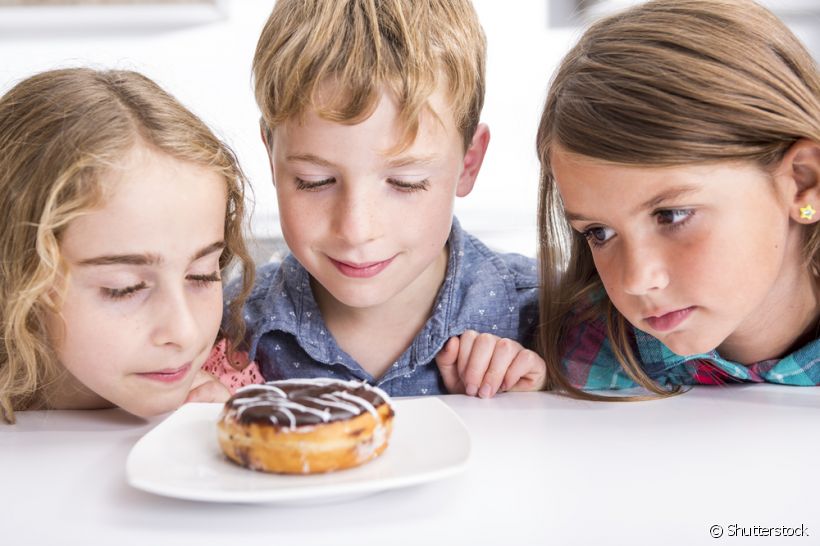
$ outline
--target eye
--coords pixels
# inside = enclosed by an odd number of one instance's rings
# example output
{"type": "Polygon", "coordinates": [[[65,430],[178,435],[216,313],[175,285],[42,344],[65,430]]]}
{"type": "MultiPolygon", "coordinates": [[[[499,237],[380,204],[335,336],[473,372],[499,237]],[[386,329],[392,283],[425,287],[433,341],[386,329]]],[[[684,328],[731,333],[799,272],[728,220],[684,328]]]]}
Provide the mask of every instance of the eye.
{"type": "Polygon", "coordinates": [[[113,300],[121,300],[129,298],[141,290],[147,288],[147,284],[143,282],[138,283],[138,284],[122,288],[114,288],[102,287],[101,290],[104,297],[113,300]]]}
{"type": "Polygon", "coordinates": [[[594,226],[596,227],[591,227],[585,230],[581,233],[587,240],[591,246],[598,247],[602,246],[608,242],[616,233],[611,228],[600,226],[594,226]]]}
{"type": "Polygon", "coordinates": [[[386,181],[400,191],[408,193],[427,190],[429,186],[429,180],[425,179],[418,181],[410,181],[388,178],[386,181]]]}
{"type": "Polygon", "coordinates": [[[308,181],[297,177],[296,176],[295,181],[297,190],[304,191],[317,191],[324,187],[329,185],[335,182],[335,178],[331,177],[325,179],[308,181]]]}
{"type": "Polygon", "coordinates": [[[654,214],[657,220],[658,224],[668,227],[673,228],[679,227],[683,225],[694,215],[695,211],[692,209],[666,209],[657,211],[654,214]]]}
{"type": "Polygon", "coordinates": [[[188,275],[186,278],[194,283],[197,287],[205,287],[213,283],[217,282],[221,282],[221,277],[218,271],[205,275],[188,275]]]}

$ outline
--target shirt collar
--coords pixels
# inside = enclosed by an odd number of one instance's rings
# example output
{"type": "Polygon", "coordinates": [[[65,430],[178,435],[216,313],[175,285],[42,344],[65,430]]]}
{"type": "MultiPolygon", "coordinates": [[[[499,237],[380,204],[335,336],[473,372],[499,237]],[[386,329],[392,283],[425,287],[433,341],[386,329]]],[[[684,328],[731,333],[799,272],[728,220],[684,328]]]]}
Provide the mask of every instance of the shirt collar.
{"type": "Polygon", "coordinates": [[[803,385],[816,385],[820,376],[820,339],[810,342],[793,353],[778,359],[770,359],[746,365],[725,359],[715,350],[704,353],[683,356],[677,355],[656,338],[636,328],[633,328],[641,362],[650,377],[665,375],[672,371],[682,371],[693,376],[697,368],[693,364],[699,361],[708,361],[731,377],[741,381],[748,381],[803,385]]]}
{"type": "MultiPolygon", "coordinates": [[[[518,315],[515,298],[515,286],[512,275],[503,273],[483,275],[471,269],[468,262],[476,251],[476,242],[486,254],[491,252],[463,231],[458,221],[454,216],[448,243],[448,262],[445,276],[435,301],[432,314],[410,346],[400,358],[399,366],[395,366],[387,373],[406,373],[408,364],[412,369],[418,364],[425,364],[431,361],[451,336],[461,334],[464,330],[475,327],[471,322],[472,312],[480,312],[486,323],[499,325],[500,334],[517,330],[518,315]],[[488,306],[487,310],[473,310],[463,302],[469,293],[463,288],[474,284],[474,275],[480,275],[481,292],[507,295],[508,303],[502,308],[488,306]],[[495,314],[488,317],[485,313],[495,314]]],[[[268,333],[277,330],[292,334],[313,360],[326,363],[344,360],[341,350],[331,336],[322,317],[310,285],[310,274],[290,253],[275,271],[269,266],[268,277],[263,280],[268,286],[255,307],[258,311],[250,323],[249,355],[253,360],[260,338],[268,333]]]]}

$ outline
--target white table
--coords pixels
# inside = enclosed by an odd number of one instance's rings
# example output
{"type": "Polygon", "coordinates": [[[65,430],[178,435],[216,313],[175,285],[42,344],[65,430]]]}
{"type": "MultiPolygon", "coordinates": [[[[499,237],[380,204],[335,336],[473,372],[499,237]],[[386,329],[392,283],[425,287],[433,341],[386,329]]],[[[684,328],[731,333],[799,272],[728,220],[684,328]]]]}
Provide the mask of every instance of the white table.
{"type": "Polygon", "coordinates": [[[625,404],[580,402],[544,393],[506,394],[489,401],[451,395],[443,398],[464,420],[472,436],[472,454],[467,471],[445,480],[334,504],[305,506],[209,504],[160,497],[133,489],[125,482],[124,465],[131,446],[161,419],[146,423],[117,410],[89,412],[26,412],[18,414],[18,425],[0,427],[0,543],[11,546],[34,544],[52,545],[263,544],[267,546],[435,544],[688,544],[820,544],[820,389],[759,386],[700,388],[670,400],[625,404]],[[808,538],[728,537],[732,523],[752,531],[754,527],[805,526],[808,538]],[[709,535],[712,525],[722,525],[725,536],[715,540],[709,535]]]}

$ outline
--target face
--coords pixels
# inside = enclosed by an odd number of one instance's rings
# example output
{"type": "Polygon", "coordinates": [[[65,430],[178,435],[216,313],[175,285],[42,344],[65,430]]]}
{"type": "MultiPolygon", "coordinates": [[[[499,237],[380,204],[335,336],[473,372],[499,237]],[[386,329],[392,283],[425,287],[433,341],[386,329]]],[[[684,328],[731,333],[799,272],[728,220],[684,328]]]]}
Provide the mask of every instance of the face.
{"type": "Polygon", "coordinates": [[[571,226],[587,238],[596,268],[611,302],[632,325],[658,338],[673,351],[682,355],[707,352],[742,336],[760,335],[760,320],[789,302],[789,283],[800,276],[800,229],[790,222],[790,208],[785,187],[754,165],[734,163],[662,168],[640,168],[599,162],[557,149],[552,156],[553,171],[571,226]]]}
{"type": "Polygon", "coordinates": [[[283,233],[289,248],[314,279],[317,298],[322,307],[368,309],[392,303],[410,303],[429,300],[430,291],[434,296],[443,279],[447,258],[445,244],[451,228],[454,197],[469,194],[481,164],[488,139],[486,127],[480,127],[471,147],[465,155],[460,134],[456,129],[444,93],[438,92],[431,97],[430,105],[441,121],[426,112],[422,115],[418,135],[410,147],[401,151],[395,150],[400,128],[397,119],[397,107],[390,95],[384,94],[372,115],[358,124],[349,125],[327,121],[310,111],[302,120],[292,120],[276,127],[269,145],[283,233]]]}
{"type": "Polygon", "coordinates": [[[60,314],[49,319],[49,330],[60,362],[69,373],[67,380],[52,392],[59,405],[61,397],[86,398],[82,400],[63,400],[63,406],[94,405],[94,399],[107,401],[141,417],[173,410],[184,402],[194,377],[208,355],[220,325],[222,302],[219,260],[222,250],[227,193],[224,178],[207,168],[181,161],[139,145],[127,156],[119,167],[110,170],[103,184],[111,190],[102,206],[68,224],[59,246],[69,270],[60,314]]]}

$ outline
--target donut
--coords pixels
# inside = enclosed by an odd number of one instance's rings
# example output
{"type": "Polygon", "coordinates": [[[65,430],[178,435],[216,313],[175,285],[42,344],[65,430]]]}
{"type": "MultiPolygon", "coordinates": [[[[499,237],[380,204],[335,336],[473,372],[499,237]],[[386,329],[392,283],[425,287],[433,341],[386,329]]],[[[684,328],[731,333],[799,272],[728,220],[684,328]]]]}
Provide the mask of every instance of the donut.
{"type": "Polygon", "coordinates": [[[284,474],[311,474],[329,472],[358,466],[377,457],[386,449],[392,429],[394,412],[389,396],[383,391],[364,382],[335,380],[326,378],[278,380],[240,388],[225,404],[217,424],[219,445],[229,460],[252,470],[284,474]]]}

